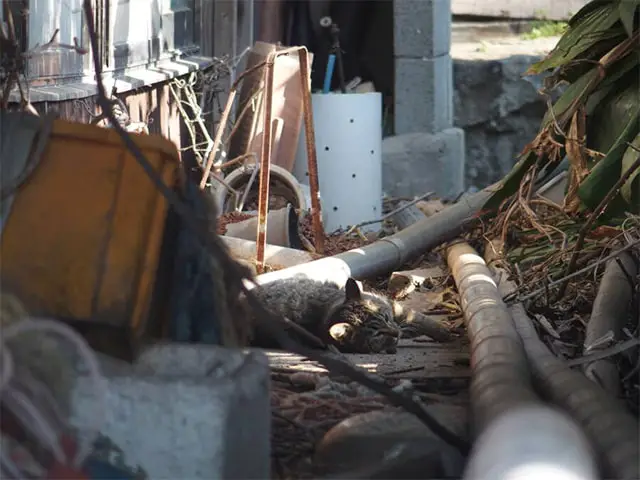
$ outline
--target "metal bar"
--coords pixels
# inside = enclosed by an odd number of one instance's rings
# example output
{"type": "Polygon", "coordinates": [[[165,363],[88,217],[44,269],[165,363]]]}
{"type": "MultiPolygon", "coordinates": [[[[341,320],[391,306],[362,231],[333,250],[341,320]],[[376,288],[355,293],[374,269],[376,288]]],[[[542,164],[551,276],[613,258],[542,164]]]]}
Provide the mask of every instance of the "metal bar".
{"type": "Polygon", "coordinates": [[[212,149],[207,159],[207,163],[204,170],[200,184],[200,188],[202,191],[205,187],[210,173],[213,166],[216,154],[222,140],[222,136],[226,127],[226,126],[240,82],[244,79],[244,77],[256,70],[263,67],[268,62],[262,62],[243,72],[235,81],[231,87],[225,108],[222,114],[212,149]]]}
{"type": "Polygon", "coordinates": [[[262,145],[260,162],[259,183],[258,216],[256,259],[258,273],[264,273],[264,266],[266,243],[267,221],[269,198],[269,192],[271,145],[272,141],[271,134],[274,70],[274,66],[277,52],[270,53],[265,66],[264,83],[265,87],[264,98],[264,117],[262,145]]]}
{"type": "Polygon", "coordinates": [[[223,134],[230,115],[236,94],[236,88],[232,88],[230,91],[225,108],[221,116],[213,146],[209,154],[209,157],[202,176],[199,189],[204,190],[213,165],[216,154],[220,146],[223,134]]]}
{"type": "Polygon", "coordinates": [[[312,217],[315,245],[317,253],[324,254],[324,240],[325,238],[322,220],[317,163],[315,135],[313,120],[313,114],[310,88],[308,84],[309,76],[308,51],[303,47],[300,51],[299,57],[300,61],[300,74],[302,86],[303,112],[305,134],[310,188],[311,193],[312,211],[312,217]]]}

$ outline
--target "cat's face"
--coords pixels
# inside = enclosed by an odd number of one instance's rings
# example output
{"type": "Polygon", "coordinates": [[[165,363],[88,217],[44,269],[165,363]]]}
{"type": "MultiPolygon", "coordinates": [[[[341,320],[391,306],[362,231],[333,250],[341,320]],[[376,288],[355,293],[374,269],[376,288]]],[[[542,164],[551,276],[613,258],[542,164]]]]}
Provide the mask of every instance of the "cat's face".
{"type": "Polygon", "coordinates": [[[347,282],[345,301],[333,309],[328,320],[330,340],[337,346],[340,351],[347,353],[395,353],[401,331],[394,322],[392,309],[388,303],[369,295],[363,295],[356,282],[351,279],[347,282]]]}

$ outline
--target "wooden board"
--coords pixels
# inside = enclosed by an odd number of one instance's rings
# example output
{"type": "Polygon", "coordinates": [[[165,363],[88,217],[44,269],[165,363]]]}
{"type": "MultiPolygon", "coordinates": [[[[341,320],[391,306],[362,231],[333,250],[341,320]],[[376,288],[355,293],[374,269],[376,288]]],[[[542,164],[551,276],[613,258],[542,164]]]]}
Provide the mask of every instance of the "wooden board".
{"type": "MultiPolygon", "coordinates": [[[[468,366],[460,363],[468,361],[469,357],[466,347],[462,347],[459,343],[443,344],[428,342],[423,343],[413,340],[402,340],[396,354],[349,354],[345,356],[355,364],[371,372],[386,376],[391,376],[399,378],[418,379],[444,377],[455,377],[466,378],[470,376],[470,370],[468,366]]],[[[303,357],[291,353],[275,351],[266,351],[272,369],[287,372],[305,371],[321,373],[327,371],[324,367],[303,357]]]]}

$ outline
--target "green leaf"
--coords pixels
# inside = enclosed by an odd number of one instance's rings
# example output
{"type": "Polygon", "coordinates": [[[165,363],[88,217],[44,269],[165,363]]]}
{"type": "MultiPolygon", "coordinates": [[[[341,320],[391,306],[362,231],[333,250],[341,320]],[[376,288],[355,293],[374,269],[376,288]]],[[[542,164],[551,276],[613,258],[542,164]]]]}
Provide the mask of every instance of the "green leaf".
{"type": "MultiPolygon", "coordinates": [[[[640,116],[640,105],[636,104],[634,114],[629,120],[613,146],[607,153],[605,157],[598,162],[579,187],[578,194],[582,202],[593,211],[599,205],[602,200],[615,185],[619,178],[622,167],[622,158],[628,147],[627,143],[633,140],[639,134],[640,116]]],[[[608,206],[607,215],[610,215],[622,212],[627,207],[619,196],[608,206]]]]}
{"type": "Polygon", "coordinates": [[[588,2],[571,17],[568,22],[569,26],[573,26],[583,20],[587,16],[594,10],[605,4],[616,3],[616,0],[593,0],[588,2]]]}
{"type": "Polygon", "coordinates": [[[589,87],[597,81],[599,73],[598,69],[594,67],[583,75],[570,85],[566,89],[554,104],[552,109],[547,111],[542,121],[542,128],[546,127],[551,122],[555,119],[559,120],[575,102],[586,102],[586,95],[591,91],[589,87]]]}
{"type": "MultiPolygon", "coordinates": [[[[636,169],[631,175],[627,182],[621,187],[621,193],[623,197],[636,213],[640,207],[640,169],[636,169]]],[[[640,133],[639,133],[625,152],[622,159],[622,173],[626,172],[640,157],[640,133]]]]}
{"type": "Polygon", "coordinates": [[[634,23],[636,12],[640,6],[640,0],[621,0],[618,5],[619,15],[625,29],[625,30],[629,37],[633,37],[634,23]]]}
{"type": "Polygon", "coordinates": [[[523,177],[529,169],[535,162],[537,158],[537,154],[532,151],[521,157],[519,161],[515,164],[511,171],[503,178],[498,189],[487,201],[484,205],[482,209],[496,210],[504,200],[514,194],[518,189],[523,177]]]}
{"type": "Polygon", "coordinates": [[[620,19],[620,13],[616,4],[608,2],[600,4],[581,18],[571,24],[568,29],[563,35],[554,49],[548,54],[546,58],[530,67],[525,74],[538,74],[546,70],[558,67],[585,54],[598,43],[624,34],[624,30],[620,28],[612,28],[620,19]]]}
{"type": "Polygon", "coordinates": [[[626,126],[635,114],[636,107],[640,102],[640,83],[636,71],[632,71],[629,76],[618,80],[611,92],[590,114],[587,132],[587,147],[605,153],[611,149],[626,126]],[[633,81],[627,83],[629,79],[633,81]]]}
{"type": "Polygon", "coordinates": [[[553,116],[551,111],[547,111],[542,121],[543,127],[548,125],[553,119],[560,120],[567,110],[576,102],[582,103],[588,105],[587,114],[590,114],[592,109],[597,106],[593,102],[589,102],[591,96],[596,92],[602,89],[607,90],[609,86],[614,85],[617,90],[624,88],[620,85],[619,80],[633,69],[640,65],[640,56],[634,52],[626,55],[618,61],[607,68],[606,73],[603,79],[598,78],[600,74],[599,68],[595,67],[585,73],[574,82],[569,85],[563,93],[556,101],[553,106],[553,116]]]}

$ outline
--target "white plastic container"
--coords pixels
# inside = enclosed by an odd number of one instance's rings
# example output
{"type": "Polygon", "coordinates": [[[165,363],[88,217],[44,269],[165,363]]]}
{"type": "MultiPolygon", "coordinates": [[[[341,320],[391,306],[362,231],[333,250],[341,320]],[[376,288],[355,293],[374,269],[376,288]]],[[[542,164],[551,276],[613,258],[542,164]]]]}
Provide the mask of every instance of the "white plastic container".
{"type": "MultiPolygon", "coordinates": [[[[382,135],[382,95],[378,92],[367,93],[335,94],[313,94],[312,98],[321,201],[325,230],[329,232],[378,218],[382,215],[382,170],[381,157],[382,135]]],[[[301,134],[293,173],[300,183],[309,185],[304,127],[301,134]]],[[[380,223],[363,227],[362,231],[373,231],[379,229],[380,223]]]]}

